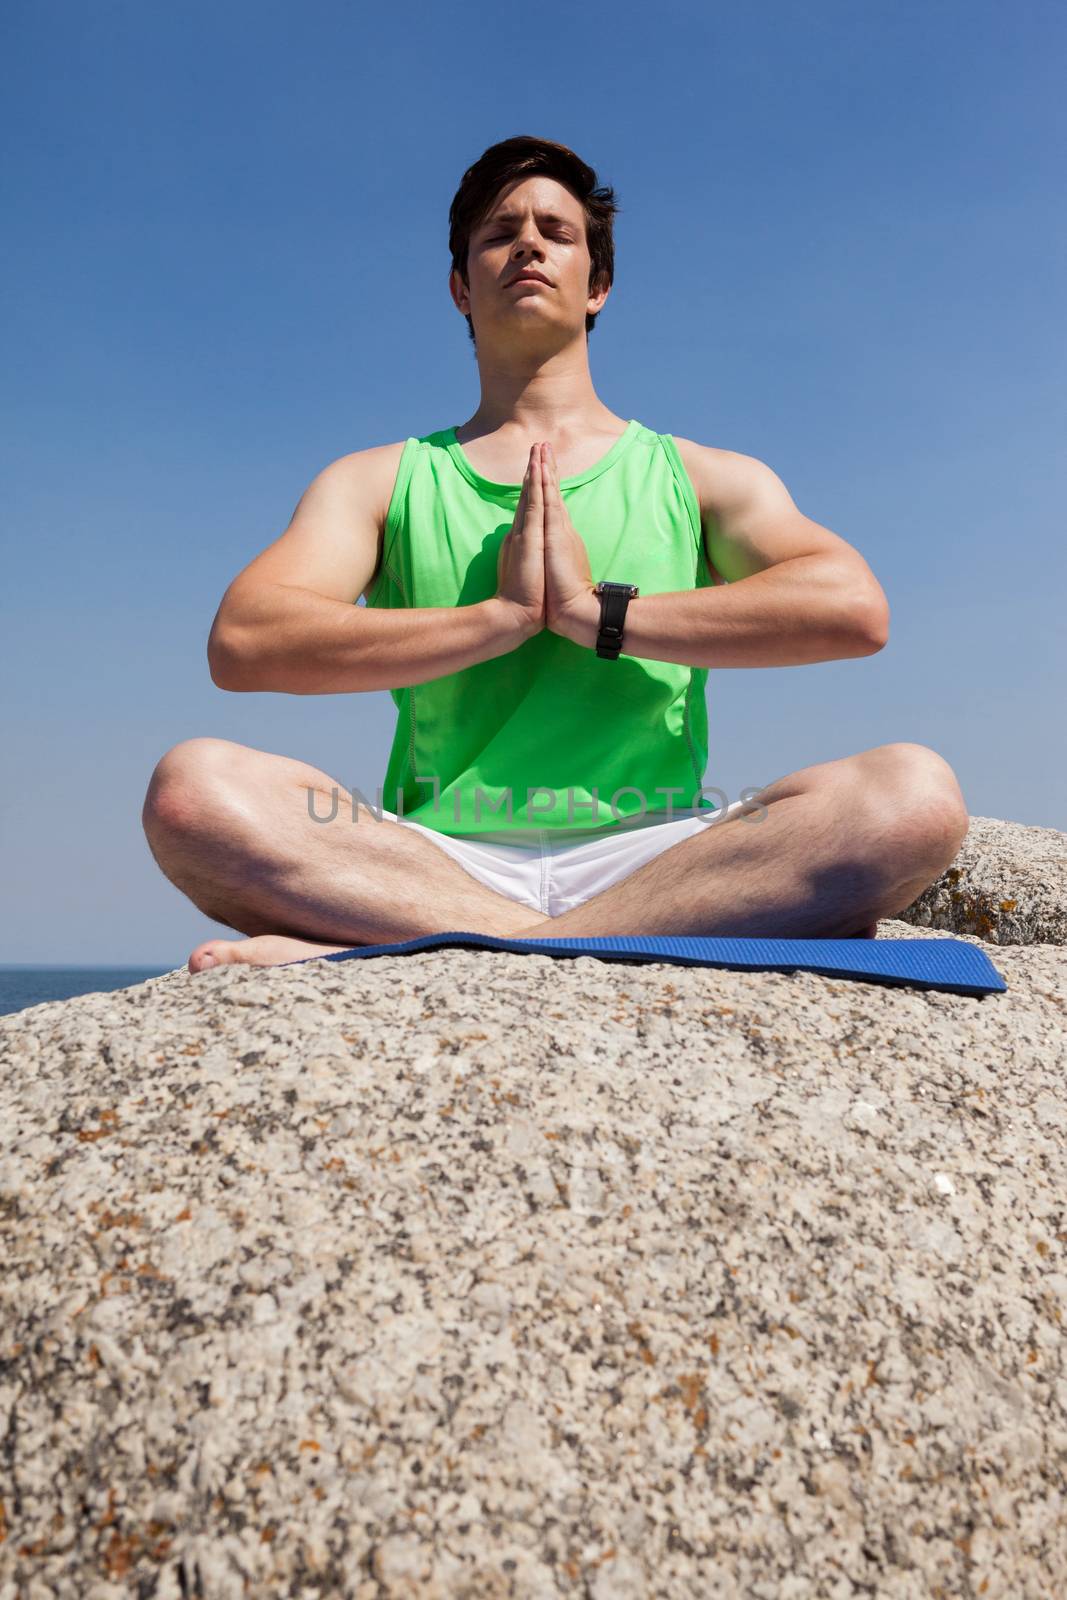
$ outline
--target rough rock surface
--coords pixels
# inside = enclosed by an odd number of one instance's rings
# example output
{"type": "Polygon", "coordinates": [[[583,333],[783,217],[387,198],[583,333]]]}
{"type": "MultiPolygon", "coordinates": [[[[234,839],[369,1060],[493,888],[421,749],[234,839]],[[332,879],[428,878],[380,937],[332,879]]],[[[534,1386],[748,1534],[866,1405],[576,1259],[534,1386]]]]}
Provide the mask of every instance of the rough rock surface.
{"type": "Polygon", "coordinates": [[[733,1596],[771,1600],[864,1596],[1055,1600],[1067,1593],[1067,1048],[1065,1044],[1065,834],[980,820],[979,849],[879,936],[943,938],[923,917],[975,917],[1012,898],[986,947],[1009,989],[977,998],[798,973],[744,973],[452,949],[352,962],[172,973],[125,990],[41,1005],[0,1022],[0,1600],[232,1600],[264,1597],[733,1596]]]}
{"type": "Polygon", "coordinates": [[[1057,830],[971,816],[968,834],[951,868],[934,882],[901,916],[906,922],[960,934],[977,934],[983,941],[1000,944],[1067,943],[1067,834],[1057,830]]]}

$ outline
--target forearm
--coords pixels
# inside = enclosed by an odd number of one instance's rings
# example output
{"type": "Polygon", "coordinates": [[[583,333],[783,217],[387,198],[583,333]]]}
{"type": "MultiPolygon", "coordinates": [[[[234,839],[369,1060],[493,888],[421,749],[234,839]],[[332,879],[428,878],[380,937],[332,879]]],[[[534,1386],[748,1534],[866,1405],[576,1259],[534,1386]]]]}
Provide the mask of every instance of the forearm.
{"type": "Polygon", "coordinates": [[[326,694],[402,688],[444,676],[511,651],[531,635],[531,628],[516,608],[496,598],[465,606],[387,610],[347,603],[287,584],[261,584],[244,596],[234,596],[216,618],[207,647],[212,677],[219,687],[236,691],[264,691],[297,694],[326,694]]]}
{"type": "MultiPolygon", "coordinates": [[[[712,668],[790,666],[873,654],[879,647],[876,598],[853,570],[821,555],[794,558],[729,584],[677,592],[642,595],[629,601],[620,655],[712,668]]],[[[599,599],[590,593],[557,630],[579,644],[594,650],[600,615],[599,599]]]]}

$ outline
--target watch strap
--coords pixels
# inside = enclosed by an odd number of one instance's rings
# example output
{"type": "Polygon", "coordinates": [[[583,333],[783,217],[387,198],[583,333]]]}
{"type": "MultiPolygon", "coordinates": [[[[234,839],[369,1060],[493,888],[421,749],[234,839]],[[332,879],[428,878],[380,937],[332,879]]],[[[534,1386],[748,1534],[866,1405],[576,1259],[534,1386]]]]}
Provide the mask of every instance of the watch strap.
{"type": "Polygon", "coordinates": [[[596,654],[603,659],[616,660],[620,654],[626,615],[630,599],[636,597],[639,592],[637,586],[620,582],[602,581],[596,585],[594,591],[600,599],[600,624],[596,641],[596,654]]]}

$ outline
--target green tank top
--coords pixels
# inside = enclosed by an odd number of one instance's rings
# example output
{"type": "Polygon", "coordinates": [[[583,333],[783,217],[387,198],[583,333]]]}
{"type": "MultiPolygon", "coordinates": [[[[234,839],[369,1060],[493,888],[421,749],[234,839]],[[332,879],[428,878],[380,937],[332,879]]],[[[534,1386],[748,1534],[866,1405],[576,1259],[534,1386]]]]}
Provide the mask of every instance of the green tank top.
{"type": "MultiPolygon", "coordinates": [[[[544,628],[511,651],[425,683],[389,690],[399,714],[381,793],[382,807],[444,834],[524,842],[545,833],[579,839],[651,818],[719,807],[701,792],[707,760],[706,669],[622,654],[613,662],[544,628]]],[[[378,608],[453,607],[480,602],[496,595],[498,550],[513,521],[522,485],[493,482],[475,471],[450,428],[406,439],[387,514],[381,563],[365,602],[378,608]]],[[[586,471],[559,482],[570,519],[586,544],[592,578],[634,582],[642,595],[705,587],[715,583],[705,558],[698,499],[671,434],[658,434],[633,419],[608,452],[586,471]]]]}

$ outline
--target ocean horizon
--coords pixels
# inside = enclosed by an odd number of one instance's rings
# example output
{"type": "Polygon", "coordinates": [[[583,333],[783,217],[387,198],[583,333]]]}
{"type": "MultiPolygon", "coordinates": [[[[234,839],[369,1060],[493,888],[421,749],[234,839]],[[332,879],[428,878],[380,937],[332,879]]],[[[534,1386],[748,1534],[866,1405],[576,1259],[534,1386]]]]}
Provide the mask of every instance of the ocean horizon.
{"type": "Polygon", "coordinates": [[[183,963],[175,962],[173,966],[141,966],[60,964],[40,965],[29,963],[0,963],[0,1016],[9,1015],[42,1003],[69,999],[84,994],[119,990],[171,971],[183,963]]]}

